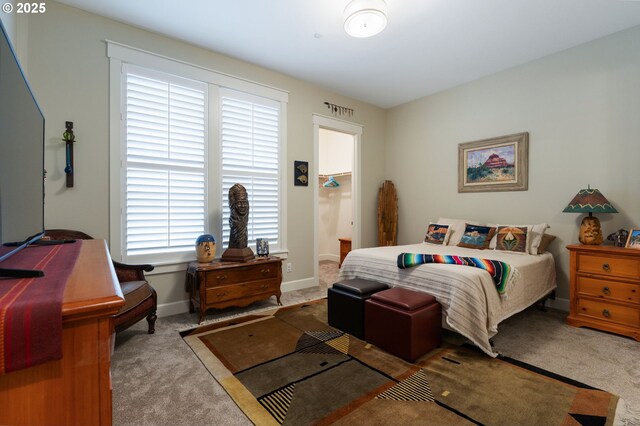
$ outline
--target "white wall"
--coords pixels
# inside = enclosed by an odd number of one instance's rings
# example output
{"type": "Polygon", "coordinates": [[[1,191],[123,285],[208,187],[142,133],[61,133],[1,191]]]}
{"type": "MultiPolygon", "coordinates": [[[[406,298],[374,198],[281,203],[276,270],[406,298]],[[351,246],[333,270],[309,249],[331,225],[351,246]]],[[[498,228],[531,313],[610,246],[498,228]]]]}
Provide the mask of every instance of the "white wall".
{"type": "MultiPolygon", "coordinates": [[[[312,187],[293,187],[293,160],[313,162],[313,135],[312,114],[325,114],[325,101],[347,106],[354,109],[353,121],[364,125],[362,162],[363,246],[373,246],[376,238],[376,188],[384,178],[384,110],[328,91],[324,89],[260,67],[54,2],[47,2],[47,13],[28,17],[28,78],[46,117],[46,166],[47,170],[45,220],[47,228],[68,228],[82,230],[98,238],[109,238],[108,198],[109,184],[108,172],[109,104],[108,95],[109,65],[104,40],[108,39],[289,91],[287,140],[288,242],[288,262],[292,262],[293,272],[284,274],[285,283],[302,283],[312,281],[314,267],[313,250],[313,226],[308,226],[314,207],[312,187]],[[73,121],[76,136],[75,155],[75,188],[66,188],[64,182],[64,145],[61,140],[65,121],[73,121]]],[[[151,276],[151,281],[158,292],[160,305],[184,309],[184,271],[151,276]]]]}
{"type": "Polygon", "coordinates": [[[551,247],[558,266],[559,297],[568,299],[568,254],[564,246],[577,242],[580,221],[583,215],[562,213],[563,209],[577,192],[588,185],[601,191],[620,213],[599,215],[605,236],[619,229],[640,226],[640,88],[640,26],[628,30],[389,110],[387,115],[386,176],[394,181],[399,194],[399,244],[410,243],[422,240],[428,222],[443,216],[499,223],[550,223],[550,232],[559,238],[551,247]],[[529,190],[520,192],[457,193],[457,144],[526,131],[530,133],[529,154],[529,190]]]}

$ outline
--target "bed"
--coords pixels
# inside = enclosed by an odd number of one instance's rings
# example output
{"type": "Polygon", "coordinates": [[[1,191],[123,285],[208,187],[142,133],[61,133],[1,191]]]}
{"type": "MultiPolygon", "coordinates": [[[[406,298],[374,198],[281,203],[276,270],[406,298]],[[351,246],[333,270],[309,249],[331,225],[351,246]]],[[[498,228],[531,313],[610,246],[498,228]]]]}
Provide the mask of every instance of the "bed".
{"type": "Polygon", "coordinates": [[[382,282],[391,286],[396,286],[426,292],[433,295],[443,307],[443,326],[463,335],[489,355],[494,357],[498,355],[491,347],[489,339],[495,335],[500,322],[532,305],[556,289],[555,263],[551,253],[536,255],[521,254],[488,249],[482,250],[451,245],[437,245],[424,243],[409,245],[368,248],[351,251],[345,259],[340,271],[340,279],[362,278],[382,282]],[[515,269],[513,280],[507,287],[503,295],[499,294],[489,273],[482,269],[465,266],[444,264],[425,264],[405,269],[397,268],[397,257],[402,253],[444,254],[458,256],[479,257],[506,262],[515,269]]]}

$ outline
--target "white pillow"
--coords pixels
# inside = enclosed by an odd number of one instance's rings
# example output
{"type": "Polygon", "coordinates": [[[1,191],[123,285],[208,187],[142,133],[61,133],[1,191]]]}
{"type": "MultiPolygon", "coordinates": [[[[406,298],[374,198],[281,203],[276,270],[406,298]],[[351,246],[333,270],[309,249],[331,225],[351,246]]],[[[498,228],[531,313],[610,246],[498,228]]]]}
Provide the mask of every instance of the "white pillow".
{"type": "Polygon", "coordinates": [[[460,241],[465,230],[466,224],[477,225],[481,225],[479,222],[462,219],[456,219],[444,218],[440,217],[436,223],[445,225],[449,225],[448,239],[445,244],[451,246],[456,246],[460,241]]]}

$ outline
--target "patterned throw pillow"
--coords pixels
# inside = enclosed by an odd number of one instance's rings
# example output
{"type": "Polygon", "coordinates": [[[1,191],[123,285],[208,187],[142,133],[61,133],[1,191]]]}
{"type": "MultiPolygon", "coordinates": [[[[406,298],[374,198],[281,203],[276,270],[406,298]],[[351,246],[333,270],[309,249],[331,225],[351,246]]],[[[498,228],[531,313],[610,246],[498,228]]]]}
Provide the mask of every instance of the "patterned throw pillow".
{"type": "Polygon", "coordinates": [[[497,230],[497,238],[495,250],[498,250],[521,253],[527,253],[527,227],[509,226],[499,226],[497,230]]]}
{"type": "Polygon", "coordinates": [[[492,227],[475,225],[466,224],[464,233],[460,241],[457,245],[463,247],[481,249],[487,248],[495,232],[496,228],[492,227]]]}
{"type": "Polygon", "coordinates": [[[449,225],[436,224],[430,223],[424,241],[428,243],[435,244],[446,244],[446,239],[449,228],[449,225]]]}

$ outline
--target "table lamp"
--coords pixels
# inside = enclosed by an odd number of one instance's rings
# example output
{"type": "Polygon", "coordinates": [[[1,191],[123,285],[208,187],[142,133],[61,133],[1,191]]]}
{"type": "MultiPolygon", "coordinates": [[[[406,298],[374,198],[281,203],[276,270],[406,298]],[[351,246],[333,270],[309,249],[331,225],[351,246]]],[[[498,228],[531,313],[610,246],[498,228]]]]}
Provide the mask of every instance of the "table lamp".
{"type": "Polygon", "coordinates": [[[598,189],[591,189],[589,185],[587,189],[581,189],[575,197],[570,202],[563,212],[582,213],[588,213],[589,215],[583,218],[580,229],[579,240],[582,244],[594,245],[598,245],[602,243],[603,239],[600,223],[598,219],[591,214],[596,213],[617,213],[617,211],[598,189]]]}

